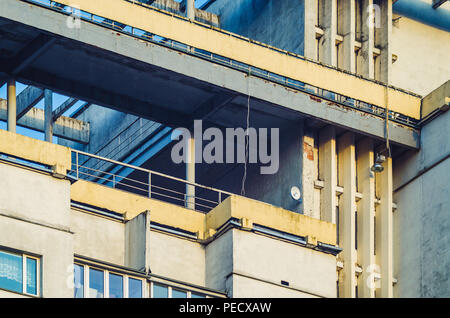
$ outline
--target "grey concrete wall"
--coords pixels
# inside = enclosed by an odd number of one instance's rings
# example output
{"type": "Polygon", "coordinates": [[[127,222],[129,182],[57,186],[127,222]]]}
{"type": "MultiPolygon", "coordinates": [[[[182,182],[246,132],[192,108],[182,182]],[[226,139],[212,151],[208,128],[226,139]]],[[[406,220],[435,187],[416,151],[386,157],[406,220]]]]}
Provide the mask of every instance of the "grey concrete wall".
{"type": "Polygon", "coordinates": [[[196,285],[205,286],[205,248],[199,243],[155,231],[151,231],[150,238],[150,266],[152,273],[158,275],[196,285]]]}
{"type": "Polygon", "coordinates": [[[450,112],[447,112],[423,127],[421,135],[421,152],[407,154],[395,161],[394,172],[394,190],[418,175],[420,171],[428,167],[433,167],[393,194],[398,207],[394,215],[394,274],[398,281],[394,288],[395,297],[450,297],[450,232],[450,158],[444,159],[450,154],[450,141],[448,137],[450,133],[450,112]]]}
{"type": "Polygon", "coordinates": [[[50,176],[10,165],[0,164],[0,245],[27,253],[38,255],[41,260],[41,287],[43,297],[73,297],[73,287],[69,284],[73,276],[72,270],[73,260],[73,235],[70,231],[70,181],[57,179],[50,176]]]}
{"type": "Polygon", "coordinates": [[[233,276],[233,297],[318,297],[336,297],[336,259],[333,255],[327,254],[275,239],[245,231],[233,230],[233,273],[237,274],[233,276]],[[288,282],[290,289],[280,284],[282,280],[288,282]],[[241,277],[235,281],[236,275],[241,277]],[[254,280],[250,284],[249,279],[254,280]],[[246,275],[247,279],[243,279],[246,275]]]}
{"type": "Polygon", "coordinates": [[[136,270],[149,272],[150,266],[150,214],[147,210],[125,224],[125,266],[136,270]]]}
{"type": "Polygon", "coordinates": [[[83,256],[123,266],[125,266],[125,229],[123,223],[98,216],[74,210],[71,210],[71,229],[74,233],[74,253],[83,256]]]}
{"type": "Polygon", "coordinates": [[[220,291],[225,292],[230,296],[232,295],[232,291],[229,285],[227,285],[227,277],[233,270],[233,238],[232,231],[229,231],[208,244],[205,249],[206,266],[205,269],[205,281],[206,287],[220,291]]]}
{"type": "Polygon", "coordinates": [[[304,51],[304,0],[217,0],[206,10],[219,15],[220,23],[221,28],[250,38],[288,51],[303,55],[304,51]]]}

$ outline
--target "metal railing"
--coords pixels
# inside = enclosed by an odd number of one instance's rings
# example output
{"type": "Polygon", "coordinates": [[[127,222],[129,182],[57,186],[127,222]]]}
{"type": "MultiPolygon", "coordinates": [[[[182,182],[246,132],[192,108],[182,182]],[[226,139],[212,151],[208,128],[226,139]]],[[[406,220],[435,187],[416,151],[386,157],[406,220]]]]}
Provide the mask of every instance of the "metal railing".
{"type": "MultiPolygon", "coordinates": [[[[81,19],[92,23],[97,24],[134,37],[188,54],[199,57],[208,61],[241,71],[253,76],[261,78],[311,95],[385,119],[386,117],[386,110],[385,108],[330,91],[259,68],[204,50],[196,48],[180,42],[165,38],[137,28],[86,12],[82,10],[78,10],[81,19]]],[[[130,0],[123,0],[179,19],[180,19],[223,33],[253,44],[268,48],[282,54],[303,60],[307,60],[313,63],[317,63],[297,54],[290,52],[223,30],[195,21],[188,20],[184,17],[159,9],[138,1],[130,0]]],[[[69,15],[73,14],[73,8],[54,1],[42,0],[20,0],[27,2],[36,4],[69,15]]],[[[409,127],[418,128],[418,120],[400,113],[389,110],[388,113],[389,120],[409,127]]],[[[320,64],[326,67],[337,69],[331,66],[320,64]]],[[[390,86],[388,87],[401,91],[403,90],[390,86]]],[[[377,82],[373,80],[362,78],[364,80],[377,82]]],[[[404,91],[407,94],[415,95],[408,92],[404,91]]]]}
{"type": "Polygon", "coordinates": [[[190,209],[205,213],[207,213],[218,205],[225,199],[233,194],[228,192],[205,186],[144,168],[105,158],[84,152],[72,149],[72,165],[69,174],[71,177],[97,183],[113,188],[154,199],[178,205],[190,209]],[[92,167],[100,166],[106,163],[110,168],[107,170],[100,170],[92,167]],[[187,195],[189,187],[193,195],[187,195]],[[116,172],[112,173],[113,167],[116,172]]]}

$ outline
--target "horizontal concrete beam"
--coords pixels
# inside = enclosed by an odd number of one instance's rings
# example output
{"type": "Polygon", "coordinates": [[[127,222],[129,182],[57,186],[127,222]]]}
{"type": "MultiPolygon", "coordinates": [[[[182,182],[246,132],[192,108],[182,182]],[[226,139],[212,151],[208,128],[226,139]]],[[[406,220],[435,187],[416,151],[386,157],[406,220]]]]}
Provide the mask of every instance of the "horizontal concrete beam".
{"type": "MultiPolygon", "coordinates": [[[[380,139],[385,138],[385,123],[383,119],[371,115],[322,100],[313,98],[308,94],[293,90],[256,77],[250,77],[250,84],[248,78],[248,74],[216,64],[185,54],[127,36],[113,36],[110,30],[82,21],[82,32],[74,32],[70,29],[59,27],[65,23],[66,17],[61,14],[26,5],[19,1],[4,0],[10,5],[2,5],[2,14],[14,20],[97,48],[165,69],[185,76],[186,80],[191,78],[208,83],[213,87],[217,87],[246,96],[250,90],[251,97],[260,100],[272,106],[276,113],[276,106],[310,117],[373,137],[380,139]],[[44,20],[39,13],[46,17],[44,20]]],[[[161,106],[156,106],[124,96],[76,82],[76,79],[66,79],[61,76],[38,73],[29,70],[27,74],[28,80],[43,84],[56,91],[94,103],[124,111],[124,107],[134,107],[126,111],[163,123],[172,122],[174,127],[181,126],[186,127],[186,114],[178,114],[161,106]]],[[[418,131],[391,123],[390,128],[390,134],[391,142],[412,148],[419,148],[418,131]]]]}
{"type": "Polygon", "coordinates": [[[32,108],[44,97],[44,90],[36,87],[31,86],[27,86],[17,97],[17,121],[21,118],[32,108]]]}
{"type": "MultiPolygon", "coordinates": [[[[54,135],[58,137],[85,144],[89,143],[89,124],[73,118],[65,117],[59,117],[54,124],[54,135]]],[[[31,108],[22,118],[18,120],[17,125],[30,129],[42,132],[44,132],[44,118],[45,120],[44,110],[36,108],[31,108]]],[[[6,100],[0,99],[0,120],[5,121],[7,120],[7,104],[6,100]]]]}
{"type": "Polygon", "coordinates": [[[65,102],[60,105],[57,109],[53,111],[53,115],[52,116],[54,121],[55,121],[60,117],[69,109],[76,103],[78,102],[78,100],[74,98],[68,98],[65,102]]]}

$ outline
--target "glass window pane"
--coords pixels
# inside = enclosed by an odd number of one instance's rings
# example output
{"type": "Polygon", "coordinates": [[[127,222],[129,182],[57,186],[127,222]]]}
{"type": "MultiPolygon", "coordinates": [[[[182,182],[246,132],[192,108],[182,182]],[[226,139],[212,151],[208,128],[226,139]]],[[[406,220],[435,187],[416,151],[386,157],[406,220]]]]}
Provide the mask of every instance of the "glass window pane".
{"type": "Polygon", "coordinates": [[[185,291],[174,289],[172,289],[172,298],[187,298],[187,292],[185,291]]]}
{"type": "Polygon", "coordinates": [[[168,287],[163,285],[155,284],[153,284],[153,298],[168,298],[168,287]]]}
{"type": "Polygon", "coordinates": [[[74,298],[83,298],[84,296],[84,267],[80,265],[75,264],[74,267],[74,298]]]}
{"type": "Polygon", "coordinates": [[[202,294],[191,292],[191,298],[205,298],[207,297],[203,294],[202,294]]]}
{"type": "Polygon", "coordinates": [[[142,298],[142,281],[137,279],[129,278],[128,282],[129,288],[129,298],[142,298]]]}
{"type": "Polygon", "coordinates": [[[113,274],[109,274],[109,297],[112,298],[123,298],[123,277],[119,275],[113,274]]]}
{"type": "Polygon", "coordinates": [[[22,264],[22,256],[12,254],[3,252],[0,251],[0,287],[8,290],[23,293],[22,264]]]}
{"type": "Polygon", "coordinates": [[[30,258],[26,258],[26,272],[27,270],[26,277],[27,284],[26,287],[26,291],[28,294],[37,295],[37,260],[35,259],[30,258]]]}
{"type": "Polygon", "coordinates": [[[92,298],[103,298],[104,296],[104,275],[103,271],[98,270],[90,268],[89,271],[89,297],[92,298]]]}

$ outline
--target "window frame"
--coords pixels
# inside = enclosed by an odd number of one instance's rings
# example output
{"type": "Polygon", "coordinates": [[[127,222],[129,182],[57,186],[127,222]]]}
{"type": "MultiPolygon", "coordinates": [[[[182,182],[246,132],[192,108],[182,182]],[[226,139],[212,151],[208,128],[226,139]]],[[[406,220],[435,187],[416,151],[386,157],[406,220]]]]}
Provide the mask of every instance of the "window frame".
{"type": "Polygon", "coordinates": [[[112,269],[103,268],[99,266],[85,264],[80,262],[75,261],[74,264],[83,267],[83,277],[84,281],[83,292],[83,298],[91,298],[89,291],[90,291],[89,270],[92,269],[97,270],[103,272],[103,281],[104,287],[103,298],[110,298],[109,291],[109,274],[117,275],[122,277],[123,281],[123,298],[129,298],[129,278],[137,280],[141,282],[141,289],[142,298],[147,298],[146,283],[146,279],[139,277],[122,273],[118,270],[116,271],[112,269]]]}
{"type": "Polygon", "coordinates": [[[209,295],[203,292],[197,291],[192,291],[188,289],[178,286],[172,286],[161,282],[149,281],[149,287],[150,291],[149,294],[149,298],[154,298],[154,285],[157,284],[157,285],[164,286],[168,288],[168,298],[166,299],[172,299],[173,297],[173,289],[184,292],[188,293],[187,294],[186,298],[192,298],[192,293],[197,294],[201,294],[205,296],[205,300],[207,298],[214,298],[209,295]]]}
{"type": "Polygon", "coordinates": [[[0,252],[21,257],[22,265],[22,290],[21,292],[10,290],[0,286],[1,289],[9,292],[16,293],[28,296],[35,297],[41,297],[41,256],[34,255],[29,253],[17,250],[10,249],[8,248],[0,247],[0,252]],[[27,290],[27,259],[36,260],[36,294],[28,293],[27,290]]]}

